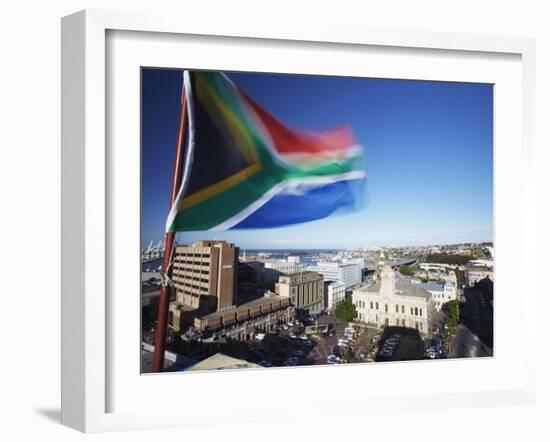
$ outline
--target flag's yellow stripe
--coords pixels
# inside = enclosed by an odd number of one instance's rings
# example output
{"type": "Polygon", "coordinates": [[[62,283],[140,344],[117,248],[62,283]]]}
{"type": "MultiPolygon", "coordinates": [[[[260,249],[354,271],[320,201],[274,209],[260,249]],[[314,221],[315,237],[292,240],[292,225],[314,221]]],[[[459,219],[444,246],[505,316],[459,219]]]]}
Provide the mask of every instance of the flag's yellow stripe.
{"type": "Polygon", "coordinates": [[[182,203],[177,211],[180,212],[191,207],[228,189],[242,182],[251,176],[261,171],[262,167],[260,163],[256,163],[225,179],[203,189],[183,199],[182,203]]]}

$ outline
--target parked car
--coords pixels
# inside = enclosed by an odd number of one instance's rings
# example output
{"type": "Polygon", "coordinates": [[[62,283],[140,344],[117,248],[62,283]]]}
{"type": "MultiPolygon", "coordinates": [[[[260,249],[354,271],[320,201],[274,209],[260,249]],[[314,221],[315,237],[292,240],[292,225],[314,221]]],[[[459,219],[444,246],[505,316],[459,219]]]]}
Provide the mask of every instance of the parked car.
{"type": "Polygon", "coordinates": [[[291,357],[285,361],[284,365],[287,366],[295,366],[299,363],[299,359],[296,357],[291,357]]]}
{"type": "Polygon", "coordinates": [[[304,356],[304,352],[301,350],[295,350],[294,352],[293,350],[292,356],[301,358],[302,357],[304,356]]]}
{"type": "Polygon", "coordinates": [[[379,356],[386,358],[388,358],[392,356],[394,354],[388,349],[384,349],[379,352],[379,356]]]}
{"type": "Polygon", "coordinates": [[[259,362],[259,366],[260,365],[267,368],[272,367],[273,367],[273,365],[271,361],[267,360],[263,360],[259,362]]]}

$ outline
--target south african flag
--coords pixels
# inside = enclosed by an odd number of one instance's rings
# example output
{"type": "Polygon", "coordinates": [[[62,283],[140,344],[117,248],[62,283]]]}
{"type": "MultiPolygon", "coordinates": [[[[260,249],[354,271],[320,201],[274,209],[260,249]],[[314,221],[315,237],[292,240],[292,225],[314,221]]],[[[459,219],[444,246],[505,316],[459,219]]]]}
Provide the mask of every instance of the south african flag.
{"type": "Polygon", "coordinates": [[[297,131],[289,129],[238,88],[224,73],[215,72],[184,71],[185,96],[188,104],[188,138],[181,186],[167,220],[166,228],[169,232],[263,228],[279,227],[321,219],[337,212],[356,210],[363,207],[366,175],[362,148],[357,144],[350,127],[342,127],[322,132],[297,131]]]}

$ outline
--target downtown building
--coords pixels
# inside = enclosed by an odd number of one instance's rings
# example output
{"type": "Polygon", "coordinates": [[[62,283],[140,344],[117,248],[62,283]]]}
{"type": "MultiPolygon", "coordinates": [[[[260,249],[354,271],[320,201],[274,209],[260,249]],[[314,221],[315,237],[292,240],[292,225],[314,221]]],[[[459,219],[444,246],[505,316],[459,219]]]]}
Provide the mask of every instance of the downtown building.
{"type": "Polygon", "coordinates": [[[356,286],[362,282],[362,269],[360,264],[355,262],[353,263],[327,262],[320,262],[313,266],[309,266],[308,270],[319,274],[323,276],[324,280],[331,281],[339,281],[344,283],[346,289],[356,286]]]}
{"type": "Polygon", "coordinates": [[[273,286],[279,279],[280,275],[288,275],[305,271],[307,270],[307,266],[305,264],[301,263],[299,257],[293,256],[289,256],[286,260],[280,259],[278,260],[272,259],[264,261],[264,283],[273,288],[273,286]]]}
{"type": "Polygon", "coordinates": [[[456,284],[451,281],[446,281],[442,283],[422,283],[416,284],[421,288],[425,290],[431,294],[435,310],[440,311],[443,305],[449,301],[457,299],[457,291],[456,284]]]}
{"type": "Polygon", "coordinates": [[[310,316],[319,315],[324,308],[324,283],[323,276],[315,272],[307,271],[288,275],[280,276],[278,282],[275,286],[275,291],[279,296],[290,299],[290,304],[294,307],[296,316],[302,318],[310,316]]]}
{"type": "Polygon", "coordinates": [[[414,328],[423,334],[429,333],[434,307],[431,293],[420,286],[409,281],[397,279],[396,273],[388,266],[383,266],[380,272],[380,276],[377,282],[371,286],[362,287],[353,291],[352,299],[357,311],[357,320],[378,328],[389,326],[396,326],[414,328]]]}
{"type": "Polygon", "coordinates": [[[252,338],[256,331],[271,332],[279,325],[291,321],[294,317],[294,309],[290,303],[290,299],[268,291],[261,297],[239,305],[228,307],[194,319],[194,328],[202,332],[212,332],[223,331],[224,335],[231,338],[241,340],[247,340],[252,338]]]}
{"type": "MultiPolygon", "coordinates": [[[[221,331],[234,339],[250,339],[256,330],[272,331],[278,324],[292,320],[294,311],[288,298],[281,297],[269,291],[249,302],[239,303],[237,293],[239,274],[244,278],[243,269],[238,260],[239,250],[235,245],[224,241],[199,240],[191,246],[177,246],[174,253],[172,279],[175,290],[175,301],[171,302],[169,308],[169,323],[177,331],[193,330],[207,335],[221,331]]],[[[254,278],[254,269],[250,266],[245,269],[252,271],[245,277],[254,278]]]]}
{"type": "Polygon", "coordinates": [[[183,329],[191,325],[196,317],[204,315],[233,306],[236,294],[238,257],[239,249],[232,244],[224,241],[213,241],[201,240],[196,242],[191,246],[177,246],[174,252],[172,278],[175,290],[175,301],[170,303],[169,314],[169,323],[177,330],[183,329]]]}
{"type": "Polygon", "coordinates": [[[469,287],[473,287],[480,281],[486,278],[493,280],[493,268],[488,266],[476,265],[465,266],[464,270],[466,285],[469,287]]]}
{"type": "Polygon", "coordinates": [[[324,305],[327,310],[332,311],[336,308],[337,305],[345,300],[346,288],[344,283],[340,281],[325,281],[324,284],[325,292],[325,296],[324,305]]]}

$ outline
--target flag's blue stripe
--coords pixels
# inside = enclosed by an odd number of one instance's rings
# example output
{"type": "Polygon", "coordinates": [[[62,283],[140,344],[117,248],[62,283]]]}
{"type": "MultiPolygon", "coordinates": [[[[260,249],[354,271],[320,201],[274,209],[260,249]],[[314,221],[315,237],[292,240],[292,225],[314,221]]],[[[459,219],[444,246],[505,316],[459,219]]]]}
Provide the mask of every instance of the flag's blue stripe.
{"type": "Polygon", "coordinates": [[[341,181],[315,188],[301,195],[279,194],[275,196],[260,208],[231,229],[243,229],[270,228],[301,223],[324,218],[332,214],[358,210],[365,206],[364,189],[366,180],[359,180],[341,181]]]}

